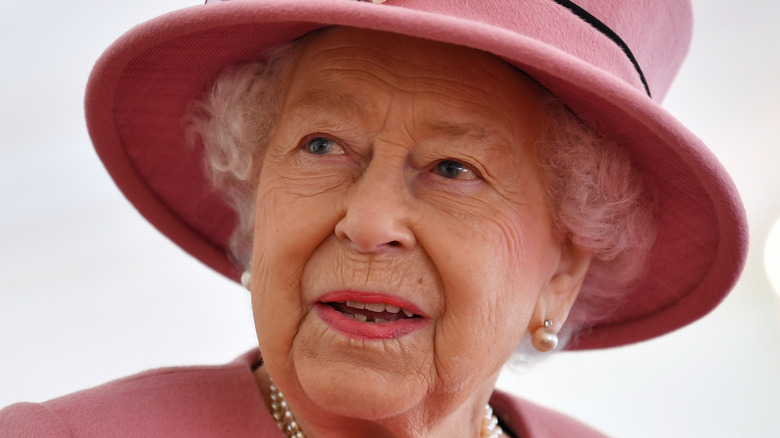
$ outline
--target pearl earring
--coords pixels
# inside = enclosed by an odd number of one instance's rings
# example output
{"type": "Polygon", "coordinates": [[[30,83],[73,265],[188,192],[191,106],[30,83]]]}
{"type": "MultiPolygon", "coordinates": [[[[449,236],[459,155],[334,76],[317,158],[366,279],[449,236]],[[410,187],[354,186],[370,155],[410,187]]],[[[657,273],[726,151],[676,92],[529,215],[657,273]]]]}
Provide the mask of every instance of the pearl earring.
{"type": "Polygon", "coordinates": [[[535,349],[541,352],[548,352],[554,349],[558,343],[558,335],[552,328],[552,321],[549,320],[545,320],[542,327],[537,328],[533,333],[532,339],[532,343],[535,349]]]}
{"type": "Polygon", "coordinates": [[[250,290],[251,280],[251,273],[248,269],[242,273],[240,280],[242,285],[248,290],[250,290]]]}

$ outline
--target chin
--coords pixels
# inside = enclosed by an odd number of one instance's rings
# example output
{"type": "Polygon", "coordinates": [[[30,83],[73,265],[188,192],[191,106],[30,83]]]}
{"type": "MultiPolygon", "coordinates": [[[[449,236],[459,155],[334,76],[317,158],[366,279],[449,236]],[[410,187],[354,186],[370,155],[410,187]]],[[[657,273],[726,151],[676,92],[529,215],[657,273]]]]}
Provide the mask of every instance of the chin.
{"type": "Polygon", "coordinates": [[[303,359],[295,363],[298,380],[307,398],[320,409],[327,411],[333,415],[375,421],[402,414],[421,404],[428,388],[416,378],[409,376],[398,378],[396,373],[371,370],[345,362],[324,365],[319,359],[303,359]]]}

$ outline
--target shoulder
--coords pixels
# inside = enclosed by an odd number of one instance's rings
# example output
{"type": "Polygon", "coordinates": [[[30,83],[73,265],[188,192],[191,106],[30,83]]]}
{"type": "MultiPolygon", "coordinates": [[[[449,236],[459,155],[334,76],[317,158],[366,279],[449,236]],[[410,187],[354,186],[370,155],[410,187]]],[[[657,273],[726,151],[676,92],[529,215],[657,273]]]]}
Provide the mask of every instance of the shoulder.
{"type": "Polygon", "coordinates": [[[177,367],[149,371],[114,381],[40,404],[23,403],[10,406],[0,412],[0,436],[17,437],[33,436],[58,437],[101,437],[105,436],[144,437],[152,436],[183,437],[213,436],[240,437],[256,436],[258,430],[265,430],[266,422],[276,427],[272,420],[257,415],[265,410],[251,370],[251,364],[257,352],[244,355],[232,363],[222,366],[177,367]]]}
{"type": "Polygon", "coordinates": [[[490,402],[498,417],[512,430],[524,438],[552,438],[567,437],[590,438],[608,438],[604,434],[575,419],[550,409],[535,404],[500,391],[495,391],[492,396],[490,402]]]}

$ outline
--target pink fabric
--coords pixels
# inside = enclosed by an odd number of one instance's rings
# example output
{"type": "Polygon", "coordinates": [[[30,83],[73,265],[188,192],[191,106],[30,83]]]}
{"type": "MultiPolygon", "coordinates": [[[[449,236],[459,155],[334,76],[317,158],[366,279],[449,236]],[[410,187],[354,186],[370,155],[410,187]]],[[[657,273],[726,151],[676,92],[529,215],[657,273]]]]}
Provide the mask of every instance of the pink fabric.
{"type": "MultiPolygon", "coordinates": [[[[258,355],[257,351],[251,351],[226,366],[207,366],[167,368],[149,371],[39,404],[23,403],[12,405],[0,411],[0,438],[104,438],[111,437],[134,438],[164,437],[169,438],[284,438],[262,401],[251,368],[258,355]]],[[[514,437],[533,438],[601,438],[605,436],[571,418],[497,391],[491,399],[491,403],[502,422],[511,428],[514,437]]]]}
{"type": "Polygon", "coordinates": [[[236,222],[234,213],[209,188],[203,174],[200,153],[185,146],[180,118],[189,102],[204,91],[224,66],[261,57],[264,50],[326,25],[345,25],[400,33],[477,48],[492,53],[520,68],[561,98],[579,117],[626,147],[656,194],[659,234],[644,275],[634,286],[612,292],[621,296],[620,306],[610,315],[593,315],[593,329],[581,335],[571,349],[603,348],[641,341],[670,332],[705,315],[723,299],[735,283],[744,265],[748,241],[745,213],[735,187],[724,168],[702,142],[658,105],[686,54],[691,34],[691,8],[688,0],[582,0],[576,1],[616,32],[629,45],[647,78],[654,100],[649,99],[632,64],[616,44],[553,0],[502,1],[498,0],[389,0],[383,4],[338,0],[230,0],[179,10],[134,28],[110,47],[96,65],[87,87],[86,112],[90,134],[101,159],[124,194],[148,220],[190,254],[236,281],[241,273],[226,254],[227,241],[236,222]]]}

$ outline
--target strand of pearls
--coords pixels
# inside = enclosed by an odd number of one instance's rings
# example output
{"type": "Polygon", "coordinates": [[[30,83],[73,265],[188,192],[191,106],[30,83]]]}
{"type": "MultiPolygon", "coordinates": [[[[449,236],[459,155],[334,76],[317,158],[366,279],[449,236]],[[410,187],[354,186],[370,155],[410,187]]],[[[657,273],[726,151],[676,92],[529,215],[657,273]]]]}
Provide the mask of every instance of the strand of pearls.
{"type": "MultiPolygon", "coordinates": [[[[271,413],[278,426],[288,438],[305,438],[304,434],[301,430],[290,409],[282,393],[271,379],[269,387],[271,402],[271,413]]],[[[482,422],[482,426],[480,438],[498,438],[504,436],[504,432],[498,423],[498,420],[489,404],[485,405],[485,413],[482,422]]]]}
{"type": "Polygon", "coordinates": [[[486,404],[485,408],[485,412],[482,423],[482,427],[480,435],[480,438],[496,438],[504,436],[504,432],[498,423],[498,420],[489,404],[486,404]]]}
{"type": "Polygon", "coordinates": [[[305,436],[296,422],[282,393],[275,384],[269,377],[270,383],[269,387],[270,391],[271,405],[271,413],[278,427],[285,433],[288,438],[305,438],[305,436]]]}

